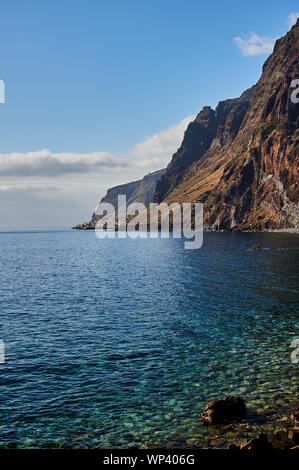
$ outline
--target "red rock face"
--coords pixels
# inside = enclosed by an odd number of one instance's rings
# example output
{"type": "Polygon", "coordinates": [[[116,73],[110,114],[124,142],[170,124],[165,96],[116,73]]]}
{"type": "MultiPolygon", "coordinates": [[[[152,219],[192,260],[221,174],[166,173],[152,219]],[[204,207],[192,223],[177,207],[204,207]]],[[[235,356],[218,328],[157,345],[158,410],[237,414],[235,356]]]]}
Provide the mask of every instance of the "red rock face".
{"type": "Polygon", "coordinates": [[[187,129],[181,146],[173,156],[171,161],[168,166],[165,174],[157,184],[154,196],[154,202],[161,202],[167,198],[183,180],[186,172],[192,165],[197,163],[211,151],[215,152],[227,143],[232,141],[236,135],[239,129],[249,105],[250,99],[253,93],[253,88],[244,92],[239,98],[226,100],[219,103],[215,111],[206,105],[197,116],[194,121],[190,123],[187,129]]]}
{"type": "Polygon", "coordinates": [[[273,52],[264,65],[262,75],[256,86],[251,91],[252,96],[240,103],[233,99],[220,103],[214,113],[209,108],[209,125],[193,128],[194,133],[190,140],[188,127],[182,146],[174,156],[161,182],[157,185],[155,199],[159,202],[163,200],[169,201],[177,198],[181,201],[204,202],[205,227],[214,230],[260,230],[299,227],[299,199],[298,176],[299,148],[299,103],[293,103],[290,96],[293,90],[290,86],[293,79],[299,78],[299,20],[287,35],[277,41],[273,52]],[[234,106],[227,106],[220,119],[216,119],[214,114],[220,113],[222,104],[234,101],[234,106]],[[204,142],[208,148],[193,146],[193,142],[204,142]],[[197,129],[200,135],[196,135],[197,129]]]}

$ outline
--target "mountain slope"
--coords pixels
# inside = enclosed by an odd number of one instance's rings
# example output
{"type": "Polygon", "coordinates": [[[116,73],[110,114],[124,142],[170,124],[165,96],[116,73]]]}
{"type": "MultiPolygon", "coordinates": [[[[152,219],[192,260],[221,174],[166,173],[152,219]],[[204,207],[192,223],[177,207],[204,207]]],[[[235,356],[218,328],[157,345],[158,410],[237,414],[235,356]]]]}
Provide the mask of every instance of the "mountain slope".
{"type": "Polygon", "coordinates": [[[117,211],[118,203],[118,195],[126,195],[127,201],[127,206],[134,202],[139,202],[146,205],[152,202],[157,181],[161,178],[166,169],[162,169],[149,174],[145,176],[140,180],[121,185],[116,186],[109,189],[104,197],[100,201],[92,216],[91,221],[76,225],[74,229],[85,230],[94,229],[96,222],[101,218],[97,213],[97,209],[100,203],[104,202],[112,204],[117,211]]]}
{"type": "MultiPolygon", "coordinates": [[[[107,194],[102,198],[100,202],[111,203],[117,210],[118,200],[118,195],[126,195],[128,205],[134,202],[138,202],[142,203],[146,205],[152,202],[154,194],[157,181],[161,178],[165,171],[165,169],[162,169],[144,176],[141,180],[136,181],[121,185],[108,189],[107,194]]],[[[97,207],[92,216],[92,221],[100,219],[97,215],[97,207]]]]}
{"type": "Polygon", "coordinates": [[[292,103],[290,96],[293,90],[289,87],[293,79],[299,78],[299,20],[286,36],[277,41],[273,53],[264,64],[262,75],[256,86],[246,92],[239,99],[220,102],[215,111],[206,107],[188,127],[182,145],[173,157],[163,177],[157,185],[154,197],[155,202],[167,201],[204,202],[205,228],[215,230],[259,230],[279,228],[299,227],[298,192],[298,179],[299,141],[298,120],[299,104],[292,103]]]}
{"type": "Polygon", "coordinates": [[[209,151],[215,151],[223,146],[227,143],[232,141],[238,131],[249,105],[250,99],[253,93],[253,87],[243,93],[239,98],[225,100],[220,102],[214,111],[210,106],[205,106],[197,116],[194,121],[190,123],[185,133],[181,146],[173,156],[171,161],[168,166],[164,175],[157,184],[154,199],[156,203],[166,199],[168,195],[172,193],[183,180],[186,172],[194,163],[199,161],[209,151]]]}

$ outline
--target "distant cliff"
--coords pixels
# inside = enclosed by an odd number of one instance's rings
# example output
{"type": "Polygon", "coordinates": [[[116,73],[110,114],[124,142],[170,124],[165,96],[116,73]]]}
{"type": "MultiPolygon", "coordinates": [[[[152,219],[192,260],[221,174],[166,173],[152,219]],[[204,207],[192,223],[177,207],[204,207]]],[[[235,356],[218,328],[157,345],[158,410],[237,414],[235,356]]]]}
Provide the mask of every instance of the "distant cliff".
{"type": "MultiPolygon", "coordinates": [[[[165,172],[165,168],[148,174],[140,180],[117,186],[110,188],[100,202],[111,203],[117,211],[118,201],[118,195],[126,195],[128,205],[134,202],[139,202],[146,205],[152,202],[157,182],[165,172]]],[[[100,217],[97,213],[97,207],[95,211],[92,215],[91,221],[75,226],[74,228],[83,230],[94,229],[96,223],[100,217]]]]}
{"type": "MultiPolygon", "coordinates": [[[[100,202],[111,203],[117,210],[118,195],[126,195],[128,205],[134,202],[138,202],[142,203],[146,205],[153,202],[153,198],[157,181],[161,178],[165,171],[165,169],[162,169],[144,176],[141,180],[136,181],[121,185],[108,189],[107,194],[102,198],[100,202]]],[[[97,209],[96,209],[92,216],[92,220],[98,220],[97,209]]]]}
{"type": "MultiPolygon", "coordinates": [[[[126,194],[128,203],[138,201],[146,204],[150,202],[204,202],[204,227],[208,230],[248,230],[255,231],[273,229],[299,228],[299,188],[298,184],[299,168],[299,104],[290,99],[294,90],[291,86],[293,79],[299,79],[299,19],[289,32],[276,42],[273,52],[264,64],[261,77],[255,86],[245,91],[239,98],[220,101],[215,110],[208,106],[204,107],[187,129],[181,146],[173,156],[166,170],[162,170],[147,176],[141,180],[110,189],[101,201],[110,202],[116,207],[118,194],[126,194]]],[[[97,217],[94,213],[92,220],[87,228],[93,228],[97,217]]]]}
{"type": "Polygon", "coordinates": [[[181,146],[172,159],[156,188],[154,202],[203,202],[205,228],[215,230],[260,230],[290,228],[299,228],[299,190],[298,186],[299,138],[299,103],[293,103],[290,96],[293,91],[290,87],[292,80],[299,78],[299,19],[288,34],[277,41],[273,53],[264,64],[261,78],[254,87],[242,94],[240,98],[220,102],[215,111],[206,106],[188,127],[181,146]]]}

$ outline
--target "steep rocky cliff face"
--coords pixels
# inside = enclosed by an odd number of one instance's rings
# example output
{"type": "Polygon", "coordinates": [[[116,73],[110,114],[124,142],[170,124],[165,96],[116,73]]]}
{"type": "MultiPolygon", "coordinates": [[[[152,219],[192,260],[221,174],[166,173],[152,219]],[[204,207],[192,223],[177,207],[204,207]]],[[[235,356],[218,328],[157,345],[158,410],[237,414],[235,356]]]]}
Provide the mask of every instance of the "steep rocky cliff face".
{"type": "MultiPolygon", "coordinates": [[[[102,198],[100,202],[111,203],[117,210],[118,202],[118,195],[126,195],[127,201],[127,205],[136,202],[142,203],[146,205],[152,202],[154,194],[157,181],[161,178],[165,171],[165,169],[162,169],[147,175],[140,180],[125,184],[121,185],[108,189],[107,194],[102,198]]],[[[98,220],[99,218],[97,215],[97,208],[92,216],[92,221],[98,220]]]]}
{"type": "MultiPolygon", "coordinates": [[[[121,185],[116,186],[109,189],[104,197],[99,202],[111,203],[117,211],[118,203],[118,195],[125,195],[127,199],[127,206],[134,202],[139,202],[146,205],[152,202],[157,181],[161,178],[166,169],[162,169],[149,174],[140,180],[121,185]]],[[[95,228],[96,222],[101,218],[97,213],[97,207],[95,211],[92,215],[91,221],[76,225],[74,228],[80,230],[91,230],[95,228]]]]}
{"type": "Polygon", "coordinates": [[[255,86],[241,95],[238,99],[220,102],[215,111],[206,107],[188,127],[182,145],[173,157],[164,175],[157,185],[154,197],[155,202],[167,201],[204,202],[205,227],[215,230],[258,230],[282,228],[299,227],[299,200],[298,177],[299,145],[299,103],[293,103],[290,96],[293,91],[290,87],[292,80],[299,78],[299,20],[287,35],[277,41],[273,53],[264,64],[261,78],[255,86]]]}
{"type": "Polygon", "coordinates": [[[245,114],[248,108],[250,99],[253,92],[253,88],[244,92],[239,98],[226,100],[219,103],[215,110],[206,105],[197,116],[194,121],[190,123],[187,129],[181,146],[173,156],[171,161],[168,166],[164,175],[157,184],[154,199],[155,203],[166,199],[171,193],[182,181],[186,172],[194,163],[199,161],[209,151],[215,151],[227,143],[232,141],[239,129],[245,114]]]}

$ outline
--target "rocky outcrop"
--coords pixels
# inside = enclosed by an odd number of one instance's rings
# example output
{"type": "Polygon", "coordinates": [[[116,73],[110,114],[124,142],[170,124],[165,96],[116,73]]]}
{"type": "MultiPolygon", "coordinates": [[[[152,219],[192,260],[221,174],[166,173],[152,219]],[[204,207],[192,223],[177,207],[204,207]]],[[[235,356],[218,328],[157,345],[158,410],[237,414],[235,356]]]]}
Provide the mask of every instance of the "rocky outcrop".
{"type": "Polygon", "coordinates": [[[257,85],[241,128],[232,146],[230,161],[225,167],[219,183],[206,200],[206,224],[212,228],[223,229],[259,230],[280,228],[299,227],[299,212],[298,208],[299,194],[298,182],[299,136],[299,106],[291,101],[290,95],[293,91],[290,87],[292,80],[299,76],[299,22],[287,35],[276,43],[273,53],[264,65],[262,75],[257,85]]]}
{"type": "Polygon", "coordinates": [[[190,123],[185,133],[183,141],[181,146],[173,156],[171,161],[167,168],[165,173],[157,184],[153,201],[158,203],[166,199],[171,192],[182,182],[185,173],[194,163],[199,161],[208,151],[213,152],[222,147],[227,143],[233,140],[239,129],[245,114],[248,108],[250,99],[253,93],[253,87],[243,93],[239,98],[226,100],[219,103],[215,110],[206,105],[197,116],[194,121],[190,123]]]}
{"type": "Polygon", "coordinates": [[[239,448],[242,450],[260,451],[264,451],[274,449],[286,450],[289,449],[294,449],[298,450],[299,437],[299,433],[298,429],[290,429],[284,428],[273,434],[265,435],[267,434],[262,433],[252,439],[247,439],[243,441],[239,447],[234,444],[235,448],[239,448]]]}
{"type": "MultiPolygon", "coordinates": [[[[125,184],[121,185],[108,189],[107,194],[102,198],[100,202],[111,203],[117,211],[118,201],[118,195],[125,195],[127,199],[127,206],[133,202],[137,202],[142,203],[146,205],[152,202],[157,182],[161,178],[165,171],[165,169],[162,169],[147,175],[140,180],[125,184]]],[[[99,219],[96,209],[92,216],[92,221],[95,221],[99,219]]]]}
{"type": "Polygon", "coordinates": [[[290,96],[293,90],[290,86],[293,79],[299,78],[299,19],[288,34],[276,42],[273,53],[264,64],[261,78],[255,86],[237,99],[220,102],[215,111],[206,107],[189,126],[180,148],[174,155],[164,175],[157,185],[154,200],[158,202],[204,202],[205,228],[212,230],[260,230],[294,228],[299,228],[299,188],[298,184],[299,138],[299,103],[293,103],[290,96]]]}
{"type": "MultiPolygon", "coordinates": [[[[140,180],[121,185],[108,189],[107,193],[99,202],[111,203],[117,211],[118,199],[118,195],[125,195],[127,199],[127,205],[137,201],[146,205],[152,202],[157,181],[159,180],[164,173],[166,169],[162,169],[152,173],[150,173],[140,180]]],[[[97,207],[95,211],[92,215],[92,221],[98,220],[97,207]]]]}
{"type": "Polygon", "coordinates": [[[293,417],[299,413],[289,414],[291,410],[298,409],[297,403],[288,406],[280,408],[275,405],[274,409],[268,408],[257,413],[253,413],[251,409],[247,414],[246,406],[242,398],[235,396],[227,396],[227,397],[209,402],[206,407],[201,417],[205,423],[213,426],[208,429],[211,434],[208,439],[211,447],[222,447],[226,444],[227,448],[232,450],[265,451],[276,449],[282,450],[299,448],[299,434],[298,421],[293,417]]]}
{"type": "Polygon", "coordinates": [[[253,245],[253,246],[247,249],[250,251],[261,251],[261,247],[258,243],[257,245],[253,245]]]}
{"type": "MultiPolygon", "coordinates": [[[[299,79],[299,19],[291,30],[275,44],[274,51],[264,64],[261,77],[257,84],[243,93],[240,97],[219,102],[215,110],[208,106],[204,107],[187,129],[182,143],[166,169],[149,175],[142,180],[111,188],[101,202],[110,202],[117,208],[117,194],[126,194],[128,204],[139,201],[147,204],[151,202],[180,202],[204,202],[204,228],[208,230],[251,231],[285,229],[299,229],[299,188],[298,184],[299,138],[299,104],[291,101],[291,95],[294,91],[291,84],[294,79],[299,79]]],[[[98,217],[95,212],[90,223],[84,224],[88,228],[93,228],[98,217]]]]}
{"type": "MultiPolygon", "coordinates": [[[[269,442],[266,434],[262,433],[261,432],[258,436],[248,440],[244,440],[240,446],[240,449],[244,450],[257,451],[262,452],[271,450],[273,447],[270,442],[269,442]]],[[[236,448],[238,448],[237,445],[236,448]]]]}
{"type": "MultiPolygon", "coordinates": [[[[101,199],[99,204],[103,202],[112,204],[117,211],[118,203],[118,195],[125,195],[127,199],[127,206],[134,202],[139,202],[146,205],[152,202],[157,181],[161,178],[165,171],[165,168],[152,173],[150,173],[140,180],[121,185],[108,189],[106,195],[101,199]]],[[[90,230],[95,229],[95,226],[100,217],[97,213],[97,207],[92,215],[91,221],[76,225],[73,229],[84,230],[90,230]]]]}
{"type": "Polygon", "coordinates": [[[207,424],[221,424],[230,423],[234,421],[237,421],[245,417],[246,413],[246,406],[244,402],[241,397],[237,396],[229,396],[224,398],[212,401],[208,403],[202,415],[202,420],[207,424]]]}

